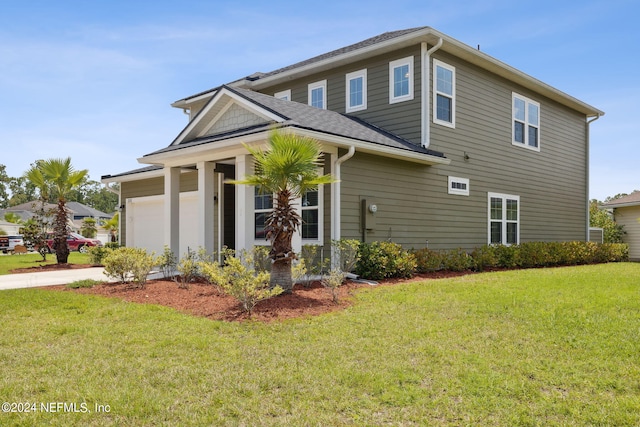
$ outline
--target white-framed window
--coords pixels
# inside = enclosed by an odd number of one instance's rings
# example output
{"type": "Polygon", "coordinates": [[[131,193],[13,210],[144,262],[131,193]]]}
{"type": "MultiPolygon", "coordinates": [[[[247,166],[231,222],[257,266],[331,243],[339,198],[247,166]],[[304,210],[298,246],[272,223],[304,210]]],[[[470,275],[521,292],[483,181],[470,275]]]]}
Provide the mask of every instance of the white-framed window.
{"type": "Polygon", "coordinates": [[[290,89],[282,91],[278,92],[277,91],[274,95],[275,98],[284,100],[289,101],[291,101],[291,89],[290,89]]]}
{"type": "Polygon", "coordinates": [[[255,187],[254,194],[254,236],[255,240],[262,240],[266,239],[266,233],[265,229],[267,217],[273,210],[273,195],[270,193],[264,193],[257,187],[255,187]]]}
{"type": "Polygon", "coordinates": [[[448,194],[469,196],[470,192],[470,184],[468,178],[461,178],[449,176],[448,179],[448,194]]]}
{"type": "Polygon", "coordinates": [[[433,64],[433,121],[435,123],[450,127],[455,127],[455,93],[456,87],[455,68],[438,60],[434,59],[433,64]]]}
{"type": "Polygon", "coordinates": [[[365,69],[346,74],[346,113],[367,109],[367,70],[365,69]]]}
{"type": "Polygon", "coordinates": [[[323,218],[322,211],[323,189],[321,185],[318,188],[308,191],[302,196],[301,205],[301,216],[302,220],[301,229],[302,239],[304,244],[316,243],[321,244],[323,235],[323,218]]]}
{"type": "Polygon", "coordinates": [[[414,60],[413,56],[389,62],[389,103],[395,103],[414,99],[414,91],[413,86],[414,74],[413,70],[414,66],[414,60]]]}
{"type": "Polygon", "coordinates": [[[495,193],[488,193],[488,244],[499,244],[510,245],[519,243],[520,227],[520,197],[516,195],[510,195],[495,193]]]}
{"type": "Polygon", "coordinates": [[[308,105],[318,108],[323,109],[327,109],[326,102],[326,98],[327,80],[323,80],[318,82],[312,83],[308,85],[308,105]]]}
{"type": "Polygon", "coordinates": [[[521,95],[513,93],[512,98],[513,131],[512,140],[513,145],[524,147],[536,151],[540,151],[540,105],[539,103],[521,95]]]}

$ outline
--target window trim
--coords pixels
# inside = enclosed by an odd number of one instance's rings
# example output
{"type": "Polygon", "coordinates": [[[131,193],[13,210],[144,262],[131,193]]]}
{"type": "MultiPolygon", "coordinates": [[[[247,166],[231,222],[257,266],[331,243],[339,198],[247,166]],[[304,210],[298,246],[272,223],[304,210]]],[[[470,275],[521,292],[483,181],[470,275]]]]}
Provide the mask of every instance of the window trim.
{"type": "Polygon", "coordinates": [[[501,244],[507,246],[520,243],[521,217],[521,204],[519,195],[512,195],[500,193],[495,193],[489,192],[487,200],[488,201],[487,212],[487,226],[488,232],[487,241],[489,245],[494,244],[501,244]],[[500,198],[502,201],[502,218],[499,220],[492,220],[491,215],[491,198],[500,198]],[[499,243],[495,243],[491,241],[491,226],[492,222],[497,222],[501,221],[501,231],[502,241],[499,243]],[[517,220],[515,221],[507,219],[507,200],[515,200],[517,203],[517,220]],[[516,242],[514,243],[507,243],[507,223],[517,223],[516,242]]]}
{"type": "Polygon", "coordinates": [[[367,108],[367,69],[365,69],[352,72],[346,74],[345,79],[345,110],[347,113],[352,112],[364,110],[367,108]],[[353,106],[350,104],[351,98],[350,86],[350,81],[360,78],[362,78],[362,84],[363,82],[362,91],[362,104],[353,106]]]}
{"type": "MultiPolygon", "coordinates": [[[[323,104],[321,109],[327,109],[327,79],[320,81],[308,84],[308,105],[312,106],[312,92],[317,89],[322,88],[322,104],[323,104]]],[[[320,108],[319,106],[315,108],[320,108]]]]}
{"type": "Polygon", "coordinates": [[[434,123],[455,129],[456,109],[456,68],[434,58],[433,63],[433,76],[432,80],[433,90],[433,101],[432,99],[433,106],[432,119],[434,123]],[[450,95],[443,92],[439,92],[437,88],[438,84],[437,74],[438,67],[448,70],[452,72],[452,94],[450,95]],[[437,104],[438,94],[451,99],[451,122],[441,120],[437,118],[437,104]]]}
{"type": "Polygon", "coordinates": [[[305,209],[302,205],[302,196],[299,200],[300,212],[300,218],[302,218],[302,210],[310,210],[317,209],[318,213],[318,239],[306,238],[302,237],[302,222],[300,229],[300,236],[303,244],[322,245],[324,244],[324,219],[323,215],[324,209],[324,186],[320,184],[317,188],[318,194],[318,205],[305,209]]]}
{"type": "Polygon", "coordinates": [[[289,101],[291,101],[291,89],[288,89],[286,90],[274,93],[274,95],[273,96],[278,99],[283,99],[289,101]],[[286,99],[283,98],[287,97],[286,98],[286,99]]]}
{"type": "Polygon", "coordinates": [[[468,178],[464,178],[449,176],[448,179],[448,194],[455,195],[470,196],[470,181],[468,178]],[[465,185],[466,189],[451,188],[453,183],[460,183],[465,185]]]}
{"type": "Polygon", "coordinates": [[[512,109],[511,123],[512,137],[512,145],[533,151],[540,152],[541,140],[541,108],[540,103],[515,92],[512,92],[512,99],[511,103],[512,109]],[[529,126],[533,126],[529,122],[529,106],[534,104],[538,109],[538,124],[533,127],[537,127],[537,146],[531,146],[529,143],[529,126]],[[516,115],[515,100],[518,99],[525,102],[525,118],[524,123],[522,120],[516,119],[516,115]],[[522,143],[515,140],[515,122],[517,121],[524,124],[524,142],[522,143]]]}
{"type": "Polygon", "coordinates": [[[389,102],[390,104],[413,100],[414,98],[414,56],[408,56],[410,57],[403,58],[389,62],[389,102]],[[394,94],[394,69],[408,64],[409,69],[408,74],[409,74],[408,81],[408,94],[395,97],[394,94]]]}

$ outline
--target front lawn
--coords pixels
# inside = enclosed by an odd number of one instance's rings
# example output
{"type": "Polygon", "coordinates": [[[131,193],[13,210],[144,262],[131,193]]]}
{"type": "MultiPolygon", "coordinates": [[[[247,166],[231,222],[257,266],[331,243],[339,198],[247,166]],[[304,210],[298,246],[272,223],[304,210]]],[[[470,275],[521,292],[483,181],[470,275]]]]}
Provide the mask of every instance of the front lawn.
{"type": "Polygon", "coordinates": [[[36,403],[36,413],[0,413],[0,425],[258,425],[262,426],[341,425],[485,425],[500,426],[535,425],[590,425],[625,426],[640,425],[640,264],[615,264],[488,273],[360,290],[352,308],[323,316],[265,324],[257,322],[230,323],[189,316],[164,307],[137,304],[67,292],[32,289],[0,291],[0,395],[5,402],[36,403]],[[57,413],[45,412],[54,402],[57,413]]]}
{"type": "MultiPolygon", "coordinates": [[[[47,254],[47,262],[41,262],[42,258],[38,253],[32,252],[31,253],[14,255],[6,254],[0,254],[0,275],[9,274],[11,269],[35,267],[42,265],[55,264],[56,262],[56,258],[55,254],[47,254]]],[[[78,252],[70,252],[68,260],[68,263],[73,264],[89,264],[89,255],[78,252]]]]}

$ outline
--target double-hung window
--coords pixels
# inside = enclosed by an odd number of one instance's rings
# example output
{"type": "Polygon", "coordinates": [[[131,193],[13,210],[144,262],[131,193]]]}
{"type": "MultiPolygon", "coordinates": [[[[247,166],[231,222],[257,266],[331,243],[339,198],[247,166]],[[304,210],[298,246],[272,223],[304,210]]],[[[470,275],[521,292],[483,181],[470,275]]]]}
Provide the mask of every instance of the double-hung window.
{"type": "Polygon", "coordinates": [[[347,113],[355,111],[363,110],[367,108],[367,69],[362,70],[346,74],[346,111],[347,113]]]}
{"type": "Polygon", "coordinates": [[[267,218],[273,209],[273,195],[270,193],[264,193],[256,186],[254,196],[254,238],[257,240],[261,240],[266,238],[266,232],[265,230],[267,218]]]}
{"type": "Polygon", "coordinates": [[[433,122],[450,127],[455,127],[455,68],[449,65],[434,59],[433,64],[433,122]]]}
{"type": "Polygon", "coordinates": [[[489,222],[488,226],[489,240],[488,244],[499,244],[510,245],[519,243],[520,219],[520,200],[519,196],[492,193],[488,193],[489,215],[489,222]]]}
{"type": "Polygon", "coordinates": [[[306,191],[302,197],[301,207],[302,213],[302,239],[307,240],[319,240],[321,227],[320,226],[320,217],[319,188],[315,188],[317,189],[306,191]]]}
{"type": "Polygon", "coordinates": [[[322,109],[327,109],[326,99],[327,81],[323,80],[318,82],[312,83],[308,85],[308,104],[314,107],[322,109]]]}
{"type": "Polygon", "coordinates": [[[414,61],[413,56],[393,61],[389,63],[389,103],[395,103],[414,99],[413,81],[414,79],[413,75],[414,61]]]}
{"type": "Polygon", "coordinates": [[[513,144],[537,151],[540,151],[540,104],[523,96],[513,93],[513,103],[512,107],[513,115],[513,133],[512,142],[513,144]]]}

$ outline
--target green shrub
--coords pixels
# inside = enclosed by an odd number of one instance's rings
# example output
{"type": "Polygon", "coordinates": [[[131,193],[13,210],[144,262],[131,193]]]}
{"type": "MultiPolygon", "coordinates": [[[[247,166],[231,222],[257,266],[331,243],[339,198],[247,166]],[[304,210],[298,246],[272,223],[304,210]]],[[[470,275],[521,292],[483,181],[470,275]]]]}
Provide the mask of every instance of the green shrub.
{"type": "Polygon", "coordinates": [[[110,249],[117,249],[122,246],[119,243],[115,242],[107,242],[109,243],[105,243],[104,247],[110,249]]]}
{"type": "Polygon", "coordinates": [[[132,281],[140,287],[144,287],[146,283],[147,277],[156,262],[154,253],[149,254],[144,248],[121,247],[111,251],[103,260],[104,267],[106,276],[117,279],[122,283],[127,283],[132,281]]]}
{"type": "Polygon", "coordinates": [[[426,248],[411,251],[416,261],[416,271],[419,273],[426,273],[440,270],[443,268],[443,264],[444,254],[441,252],[433,250],[426,248]]]}
{"type": "Polygon", "coordinates": [[[165,279],[172,277],[177,267],[177,257],[169,247],[170,246],[166,245],[164,247],[163,253],[158,257],[157,261],[165,279]]]}
{"type": "Polygon", "coordinates": [[[86,288],[92,288],[92,287],[102,283],[103,282],[91,279],[81,279],[83,280],[78,280],[70,283],[66,285],[66,287],[71,289],[86,288]]]}
{"type": "Polygon", "coordinates": [[[496,247],[491,245],[485,245],[475,249],[471,254],[473,261],[473,268],[478,271],[483,271],[489,268],[494,268],[498,266],[498,257],[496,251],[496,247]]]}
{"type": "Polygon", "coordinates": [[[332,246],[332,254],[335,258],[335,262],[333,267],[338,269],[345,273],[349,273],[353,271],[359,258],[359,253],[360,241],[353,239],[342,239],[338,240],[332,240],[331,244],[332,246]]]}
{"type": "Polygon", "coordinates": [[[468,270],[473,267],[473,258],[465,251],[461,249],[456,249],[445,252],[443,260],[443,268],[448,271],[460,272],[468,270]]]}
{"type": "Polygon", "coordinates": [[[225,257],[224,266],[220,266],[216,261],[200,261],[200,268],[203,274],[207,277],[210,282],[215,284],[221,288],[225,293],[237,299],[241,303],[242,309],[251,315],[254,307],[258,302],[280,294],[284,290],[279,286],[270,289],[269,282],[271,274],[265,271],[256,272],[253,252],[240,251],[237,256],[233,256],[233,251],[228,251],[225,257]]]}
{"type": "Polygon", "coordinates": [[[359,275],[365,278],[376,280],[387,278],[407,278],[412,276],[416,267],[416,261],[413,254],[402,249],[400,245],[392,242],[378,241],[371,243],[361,243],[358,252],[358,260],[355,271],[359,275]]]}
{"type": "Polygon", "coordinates": [[[104,246],[93,246],[89,248],[88,252],[89,258],[89,263],[96,265],[102,265],[104,258],[114,249],[104,246]]]}
{"type": "Polygon", "coordinates": [[[516,246],[497,245],[494,248],[497,261],[497,266],[504,268],[512,268],[516,267],[516,246]]]}
{"type": "Polygon", "coordinates": [[[321,281],[322,285],[330,292],[332,297],[332,301],[335,303],[339,303],[339,297],[338,288],[344,283],[345,273],[339,268],[333,268],[325,275],[323,277],[321,281]]]}

